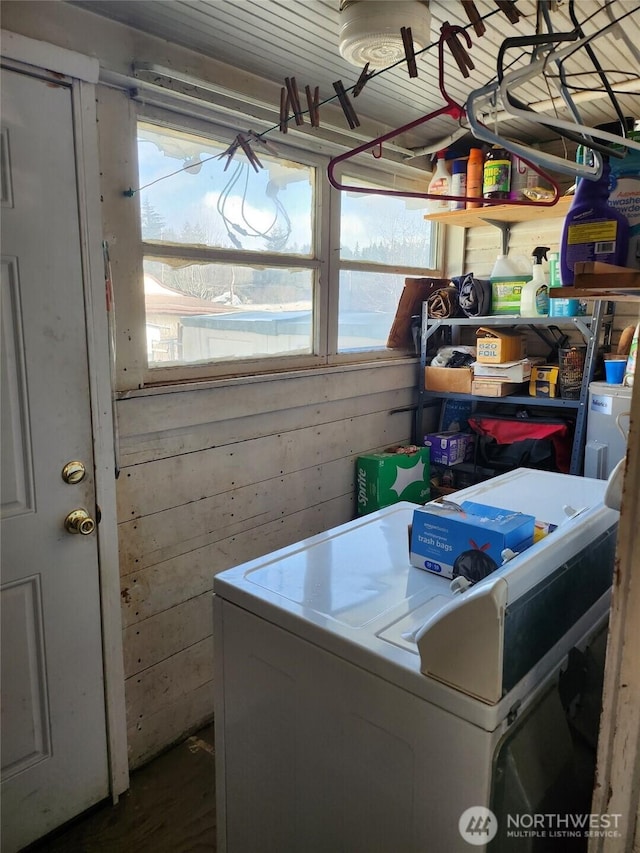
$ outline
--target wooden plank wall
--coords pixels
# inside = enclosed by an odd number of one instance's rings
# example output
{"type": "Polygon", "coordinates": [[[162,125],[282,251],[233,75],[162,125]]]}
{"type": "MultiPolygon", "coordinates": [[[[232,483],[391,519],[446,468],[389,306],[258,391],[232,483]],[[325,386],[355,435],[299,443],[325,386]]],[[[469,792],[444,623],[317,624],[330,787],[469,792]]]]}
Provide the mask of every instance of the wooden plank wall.
{"type": "MultiPolygon", "coordinates": [[[[532,250],[537,246],[548,246],[552,252],[558,252],[563,220],[560,217],[529,222],[513,224],[510,235],[509,252],[511,256],[522,256],[529,260],[532,250]]],[[[465,265],[465,271],[473,271],[478,278],[488,278],[501,246],[501,231],[493,226],[483,226],[467,230],[465,265]]],[[[626,326],[636,324],[640,318],[640,311],[638,303],[616,303],[612,343],[616,346],[622,329],[626,326]]],[[[544,347],[534,334],[530,334],[527,341],[529,355],[545,355],[544,347]]],[[[573,334],[576,343],[580,341],[580,334],[573,334]]],[[[588,312],[592,308],[588,304],[588,312]]]]}
{"type": "Polygon", "coordinates": [[[117,485],[130,767],[141,765],[160,750],[212,718],[212,588],[213,574],[351,519],[354,515],[354,460],[360,453],[411,440],[411,412],[392,413],[415,403],[416,364],[408,363],[303,374],[280,379],[271,377],[240,384],[127,397],[117,403],[122,470],[117,485]]]}

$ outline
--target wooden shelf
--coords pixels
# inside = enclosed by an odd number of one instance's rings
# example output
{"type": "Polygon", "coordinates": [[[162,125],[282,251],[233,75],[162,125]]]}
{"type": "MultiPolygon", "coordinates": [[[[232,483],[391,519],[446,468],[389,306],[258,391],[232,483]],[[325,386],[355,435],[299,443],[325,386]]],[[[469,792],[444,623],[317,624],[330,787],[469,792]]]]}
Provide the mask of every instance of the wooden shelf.
{"type": "Polygon", "coordinates": [[[640,270],[609,265],[598,262],[582,262],[575,267],[574,286],[549,289],[549,295],[551,299],[562,298],[600,299],[611,301],[629,301],[636,302],[640,301],[640,270]]]}
{"type": "Polygon", "coordinates": [[[539,219],[562,217],[566,216],[574,196],[562,196],[555,205],[536,206],[514,205],[492,205],[471,210],[463,210],[429,214],[424,215],[425,220],[443,223],[449,225],[455,225],[466,228],[490,224],[487,220],[507,223],[524,222],[539,219]]]}
{"type": "Polygon", "coordinates": [[[616,302],[640,302],[640,289],[619,289],[603,287],[601,288],[583,288],[572,286],[566,287],[550,288],[549,295],[551,299],[560,298],[590,299],[616,302]]]}

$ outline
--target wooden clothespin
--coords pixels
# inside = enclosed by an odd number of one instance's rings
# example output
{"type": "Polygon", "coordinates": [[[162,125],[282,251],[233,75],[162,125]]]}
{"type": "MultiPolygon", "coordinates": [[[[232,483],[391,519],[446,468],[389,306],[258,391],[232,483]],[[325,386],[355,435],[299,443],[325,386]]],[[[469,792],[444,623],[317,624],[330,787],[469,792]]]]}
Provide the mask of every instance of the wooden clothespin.
{"type": "Polygon", "coordinates": [[[360,122],[348,96],[340,79],[332,84],[336,92],[341,106],[350,128],[353,129],[359,126],[360,122]]]}
{"type": "Polygon", "coordinates": [[[371,77],[373,77],[375,72],[368,72],[370,62],[367,62],[360,74],[358,80],[352,90],[353,97],[357,97],[371,77]]]}
{"type": "Polygon", "coordinates": [[[217,159],[222,159],[223,157],[227,157],[227,161],[224,168],[225,172],[239,147],[238,137],[236,137],[229,147],[218,155],[217,159]]]}
{"type": "Polygon", "coordinates": [[[508,19],[511,24],[518,23],[521,15],[515,4],[515,0],[495,0],[496,4],[499,8],[506,16],[508,19]]]}
{"type": "Polygon", "coordinates": [[[263,168],[262,164],[257,156],[253,151],[249,142],[242,134],[238,134],[237,139],[238,143],[242,148],[250,163],[256,172],[263,168]]]}
{"type": "Polygon", "coordinates": [[[297,85],[295,77],[287,77],[285,80],[285,84],[289,100],[294,116],[296,125],[300,126],[304,124],[304,119],[300,102],[297,85]]]}
{"type": "Polygon", "coordinates": [[[472,25],[477,36],[481,36],[485,34],[486,28],[473,0],[461,0],[463,6],[469,20],[472,25]]]}
{"type": "Polygon", "coordinates": [[[262,146],[265,150],[271,154],[276,156],[279,154],[277,146],[274,145],[262,136],[251,129],[248,129],[246,133],[253,142],[262,146]]]}
{"type": "Polygon", "coordinates": [[[319,93],[319,86],[315,87],[313,94],[309,85],[306,85],[305,88],[310,122],[312,127],[316,128],[320,126],[319,111],[319,102],[320,98],[319,93]]]}
{"type": "Polygon", "coordinates": [[[458,34],[456,33],[448,22],[443,22],[441,29],[445,41],[451,52],[464,78],[469,77],[469,69],[473,70],[475,66],[466,49],[461,43],[458,38],[458,34]]]}
{"type": "Polygon", "coordinates": [[[415,54],[413,44],[412,32],[410,27],[401,27],[401,35],[407,63],[409,76],[412,78],[418,78],[418,73],[415,54]]]}
{"type": "Polygon", "coordinates": [[[290,100],[286,87],[282,87],[281,90],[280,106],[279,121],[279,126],[280,132],[286,134],[288,130],[290,100]]]}

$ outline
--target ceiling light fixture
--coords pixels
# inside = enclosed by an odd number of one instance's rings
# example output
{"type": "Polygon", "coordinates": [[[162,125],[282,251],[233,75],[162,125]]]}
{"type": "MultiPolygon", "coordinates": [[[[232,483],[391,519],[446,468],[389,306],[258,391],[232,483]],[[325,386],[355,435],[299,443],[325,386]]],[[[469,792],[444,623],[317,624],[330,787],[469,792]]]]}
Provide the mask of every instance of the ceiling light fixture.
{"type": "Polygon", "coordinates": [[[403,59],[405,55],[401,33],[402,26],[411,28],[415,53],[423,49],[430,43],[431,16],[427,0],[340,0],[340,17],[339,48],[341,56],[347,61],[355,66],[362,67],[368,62],[371,69],[380,69],[385,68],[403,59]]]}

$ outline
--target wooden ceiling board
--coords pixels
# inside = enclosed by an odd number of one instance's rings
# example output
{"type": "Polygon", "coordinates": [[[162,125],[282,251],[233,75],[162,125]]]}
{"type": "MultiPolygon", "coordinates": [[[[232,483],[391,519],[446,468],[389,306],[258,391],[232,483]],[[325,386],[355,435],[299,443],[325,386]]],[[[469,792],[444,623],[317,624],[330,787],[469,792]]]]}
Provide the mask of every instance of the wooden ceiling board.
{"type": "MultiPolygon", "coordinates": [[[[286,76],[294,76],[302,93],[305,85],[320,86],[321,100],[334,99],[333,81],[341,79],[346,89],[354,86],[360,71],[342,60],[338,48],[340,21],[339,0],[138,0],[68,0],[75,5],[194,50],[281,85],[286,76]]],[[[381,129],[400,126],[442,106],[442,99],[437,84],[437,50],[433,47],[417,56],[418,79],[409,78],[405,63],[372,78],[353,104],[359,115],[380,123],[381,129]]],[[[487,32],[479,39],[471,28],[467,29],[473,44],[469,53],[476,68],[465,79],[445,46],[444,76],[447,93],[460,103],[464,103],[469,92],[495,79],[497,51],[506,37],[532,34],[536,25],[536,0],[517,0],[516,6],[523,16],[517,24],[511,24],[492,0],[474,0],[481,14],[493,13],[485,21],[487,32]]],[[[619,69],[628,77],[633,76],[631,54],[624,42],[610,34],[593,42],[598,56],[607,70],[619,69]]],[[[466,27],[469,23],[461,3],[454,0],[430,0],[432,38],[436,41],[444,21],[466,27]]],[[[555,138],[554,130],[514,118],[500,125],[501,132],[518,138],[533,138],[541,142],[555,138]]],[[[574,6],[587,34],[609,21],[601,0],[579,0],[574,6]]],[[[633,44],[640,45],[640,3],[635,0],[615,0],[616,15],[631,11],[621,24],[633,44]]],[[[614,107],[606,97],[595,97],[591,102],[580,102],[580,111],[587,125],[615,119],[614,107]]],[[[425,145],[455,130],[455,125],[451,118],[443,117],[418,128],[412,136],[425,145]]],[[[524,102],[537,102],[549,96],[544,79],[522,85],[517,94],[524,102]]],[[[555,32],[572,29],[567,0],[551,15],[555,32]]],[[[640,96],[637,92],[618,96],[624,114],[640,116],[640,96]]],[[[575,72],[593,72],[593,64],[583,49],[566,64],[575,72]]],[[[582,85],[600,85],[592,74],[580,79],[582,85]]],[[[512,49],[505,58],[510,64],[519,54],[512,49]]],[[[559,115],[569,117],[566,108],[559,115]]]]}

